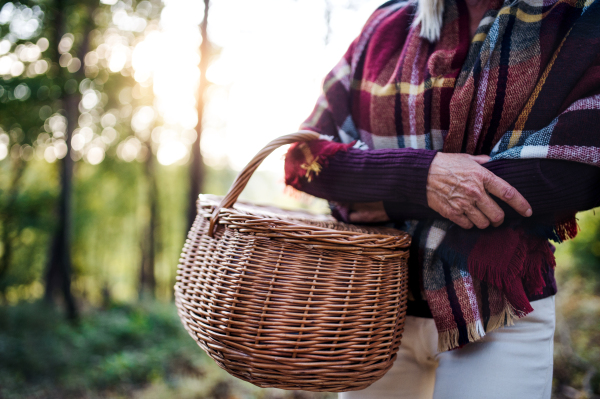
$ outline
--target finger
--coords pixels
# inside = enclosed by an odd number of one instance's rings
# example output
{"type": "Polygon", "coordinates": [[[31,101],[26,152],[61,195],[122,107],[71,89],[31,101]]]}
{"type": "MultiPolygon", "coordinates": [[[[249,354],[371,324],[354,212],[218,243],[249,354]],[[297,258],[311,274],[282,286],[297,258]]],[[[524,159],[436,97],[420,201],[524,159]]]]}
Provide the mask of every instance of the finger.
{"type": "Polygon", "coordinates": [[[368,213],[363,211],[357,211],[349,213],[349,221],[353,223],[364,223],[368,222],[368,213]]]}
{"type": "Polygon", "coordinates": [[[474,206],[470,206],[465,210],[465,214],[471,222],[480,229],[484,229],[490,226],[490,221],[478,208],[474,206]]]}
{"type": "Polygon", "coordinates": [[[350,212],[349,217],[350,221],[354,223],[369,223],[384,222],[389,220],[389,218],[385,212],[386,211],[358,211],[356,212],[350,212]]]}
{"type": "Polygon", "coordinates": [[[448,218],[448,219],[464,229],[470,229],[474,226],[472,222],[467,216],[463,215],[456,215],[448,218]]]}
{"type": "Polygon", "coordinates": [[[478,209],[486,216],[494,227],[497,227],[503,223],[505,214],[498,204],[488,195],[484,195],[482,199],[476,203],[478,209]]]}
{"type": "Polygon", "coordinates": [[[434,195],[430,195],[431,191],[428,191],[428,201],[430,208],[437,212],[440,216],[451,221],[461,227],[465,229],[469,229],[473,227],[473,223],[463,214],[463,211],[457,208],[454,208],[446,202],[440,198],[434,195]]]}
{"type": "Polygon", "coordinates": [[[476,156],[471,156],[471,159],[478,163],[479,164],[483,164],[488,162],[491,158],[487,155],[478,155],[476,156]]]}
{"type": "Polygon", "coordinates": [[[473,227],[473,223],[469,219],[461,210],[453,208],[445,203],[442,207],[442,215],[459,226],[465,229],[470,229],[473,227]]]}
{"type": "Polygon", "coordinates": [[[509,204],[513,208],[520,214],[523,216],[528,217],[532,215],[532,210],[530,205],[526,199],[512,186],[502,179],[490,172],[484,180],[484,186],[488,192],[509,204]]]}

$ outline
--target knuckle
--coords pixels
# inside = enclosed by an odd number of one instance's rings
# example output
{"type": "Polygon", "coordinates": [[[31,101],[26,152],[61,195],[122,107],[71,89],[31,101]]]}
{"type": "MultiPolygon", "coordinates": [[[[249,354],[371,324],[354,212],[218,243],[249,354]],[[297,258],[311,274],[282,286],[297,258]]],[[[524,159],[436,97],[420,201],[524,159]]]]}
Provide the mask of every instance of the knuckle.
{"type": "Polygon", "coordinates": [[[476,215],[476,209],[473,205],[469,204],[469,205],[465,207],[465,214],[470,215],[476,215]]]}
{"type": "Polygon", "coordinates": [[[464,213],[463,209],[467,207],[461,207],[461,209],[453,208],[449,211],[450,215],[457,218],[460,217],[462,217],[464,213]]]}
{"type": "Polygon", "coordinates": [[[465,195],[463,194],[465,193],[461,193],[462,195],[454,200],[452,205],[454,209],[461,212],[462,213],[464,209],[470,205],[470,201],[467,200],[465,195]]]}
{"type": "Polygon", "coordinates": [[[478,187],[468,186],[465,189],[465,194],[471,199],[477,201],[481,200],[483,197],[483,193],[478,187]]]}
{"type": "Polygon", "coordinates": [[[486,169],[482,167],[479,167],[475,173],[475,177],[479,180],[485,183],[487,183],[493,180],[493,174],[492,174],[486,169]]]}
{"type": "Polygon", "coordinates": [[[504,191],[504,198],[508,199],[512,199],[516,194],[516,189],[513,188],[515,187],[510,186],[508,187],[506,187],[504,191]]]}

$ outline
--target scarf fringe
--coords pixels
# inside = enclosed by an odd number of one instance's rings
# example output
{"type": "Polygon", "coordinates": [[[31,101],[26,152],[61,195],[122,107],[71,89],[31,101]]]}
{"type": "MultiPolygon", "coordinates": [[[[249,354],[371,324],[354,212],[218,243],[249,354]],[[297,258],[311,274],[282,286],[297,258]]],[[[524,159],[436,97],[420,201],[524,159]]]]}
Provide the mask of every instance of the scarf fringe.
{"type": "MultiPolygon", "coordinates": [[[[438,332],[438,352],[445,352],[459,347],[459,331],[456,327],[454,329],[441,332],[438,332]]],[[[468,324],[467,329],[471,328],[468,324]]]]}
{"type": "Polygon", "coordinates": [[[304,142],[293,143],[289,148],[285,158],[285,181],[286,185],[292,186],[301,191],[303,182],[311,182],[322,170],[328,166],[329,159],[339,151],[347,151],[357,143],[356,140],[347,144],[322,139],[304,142]]]}
{"type": "Polygon", "coordinates": [[[538,224],[534,226],[528,225],[526,229],[528,233],[537,236],[546,238],[560,244],[561,243],[577,236],[579,229],[575,215],[571,215],[569,218],[558,221],[553,224],[550,223],[546,224],[538,224]]]}
{"type": "Polygon", "coordinates": [[[553,231],[558,239],[553,241],[561,243],[569,239],[573,239],[577,236],[579,229],[577,222],[577,220],[574,215],[573,217],[565,221],[559,222],[555,224],[553,231]]]}
{"type": "Polygon", "coordinates": [[[523,275],[524,267],[529,255],[528,250],[530,248],[527,241],[520,237],[519,242],[514,249],[513,255],[508,263],[504,267],[500,267],[492,262],[486,262],[482,259],[473,258],[468,260],[468,272],[474,277],[480,280],[488,283],[503,290],[514,285],[514,280],[519,278],[523,275]]]}
{"type": "MultiPolygon", "coordinates": [[[[458,328],[438,333],[438,352],[443,352],[461,347],[460,343],[460,336],[458,328]]],[[[479,340],[484,337],[486,333],[480,320],[476,320],[475,322],[469,323],[466,327],[468,334],[468,338],[469,342],[474,342],[479,340]]]]}
{"type": "Polygon", "coordinates": [[[503,311],[495,315],[491,316],[487,324],[487,328],[486,333],[489,333],[495,330],[509,326],[515,325],[515,321],[527,315],[530,312],[524,312],[519,310],[515,308],[507,301],[503,311]]]}
{"type": "Polygon", "coordinates": [[[546,228],[546,236],[542,237],[523,230],[518,231],[507,229],[506,245],[503,249],[495,246],[493,242],[487,243],[477,251],[460,252],[459,247],[455,242],[450,245],[441,244],[437,249],[437,253],[443,263],[467,272],[474,278],[487,283],[501,290],[516,312],[529,313],[531,308],[524,286],[534,295],[542,293],[546,283],[544,279],[544,272],[555,265],[554,255],[547,240],[547,234],[550,230],[546,228]],[[499,264],[498,260],[503,250],[508,251],[512,254],[499,264]],[[483,251],[488,251],[482,256],[483,251]]]}
{"type": "MultiPolygon", "coordinates": [[[[480,340],[486,335],[491,332],[498,329],[514,325],[515,321],[523,317],[528,313],[517,310],[511,304],[507,302],[503,310],[499,313],[491,316],[487,324],[487,329],[484,329],[481,320],[477,320],[466,325],[468,336],[468,342],[474,342],[480,340]]],[[[458,328],[449,330],[438,333],[438,352],[443,352],[455,349],[461,347],[460,343],[460,334],[458,328]]]]}

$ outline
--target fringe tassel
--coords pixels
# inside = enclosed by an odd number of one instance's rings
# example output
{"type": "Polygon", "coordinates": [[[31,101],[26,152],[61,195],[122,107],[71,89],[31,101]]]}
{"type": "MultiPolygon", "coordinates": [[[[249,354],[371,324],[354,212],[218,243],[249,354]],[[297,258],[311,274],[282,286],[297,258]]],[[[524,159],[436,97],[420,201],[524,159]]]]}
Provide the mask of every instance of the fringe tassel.
{"type": "Polygon", "coordinates": [[[328,166],[328,160],[339,151],[348,151],[357,141],[346,144],[325,140],[313,140],[308,142],[295,143],[291,145],[285,157],[285,183],[301,190],[303,181],[310,181],[322,171],[322,169],[328,166]]]}
{"type": "Polygon", "coordinates": [[[469,342],[473,342],[478,340],[485,336],[485,331],[482,324],[481,320],[478,320],[473,323],[471,323],[467,326],[468,336],[469,342]]]}
{"type": "Polygon", "coordinates": [[[573,216],[573,217],[565,221],[557,223],[554,227],[554,231],[556,235],[559,239],[558,244],[567,240],[575,238],[578,235],[579,227],[577,223],[577,219],[573,216]]]}
{"type": "Polygon", "coordinates": [[[305,178],[306,178],[309,183],[312,182],[313,174],[315,175],[313,176],[318,176],[322,169],[322,166],[317,162],[318,160],[318,156],[314,161],[309,164],[307,163],[301,165],[302,169],[306,170],[305,178]]]}
{"type": "Polygon", "coordinates": [[[445,331],[438,333],[438,352],[445,352],[459,347],[459,332],[457,328],[445,331]]]}
{"type": "Polygon", "coordinates": [[[551,224],[552,223],[544,224],[540,224],[533,226],[527,226],[528,233],[539,237],[544,237],[557,243],[561,243],[567,240],[575,238],[577,236],[579,229],[575,215],[573,215],[567,219],[551,224]]]}
{"type": "Polygon", "coordinates": [[[526,313],[517,310],[507,301],[505,305],[503,310],[498,314],[491,316],[488,322],[487,328],[486,332],[488,333],[501,328],[514,325],[515,321],[522,317],[526,315],[526,313]]]}
{"type": "MultiPolygon", "coordinates": [[[[487,329],[484,329],[480,319],[467,325],[468,338],[469,342],[475,342],[481,339],[489,333],[500,328],[514,325],[515,321],[527,314],[514,308],[510,303],[506,302],[504,309],[499,313],[490,317],[487,325],[487,329]]],[[[459,339],[460,337],[458,328],[441,332],[438,333],[438,352],[444,352],[459,348],[459,339]]]]}
{"type": "Polygon", "coordinates": [[[528,257],[524,265],[523,283],[529,292],[535,295],[541,294],[546,284],[544,277],[548,272],[549,270],[554,269],[556,265],[556,261],[550,245],[549,245],[547,241],[544,241],[539,243],[536,247],[531,249],[532,256],[528,257]]]}
{"type": "Polygon", "coordinates": [[[470,257],[468,264],[468,271],[473,277],[486,282],[502,290],[505,290],[513,285],[515,280],[519,278],[523,275],[523,268],[528,256],[527,252],[528,248],[527,241],[519,237],[514,237],[520,241],[514,248],[513,254],[508,263],[503,265],[499,265],[492,260],[487,261],[475,256],[470,257]]]}
{"type": "MultiPolygon", "coordinates": [[[[457,328],[438,333],[438,351],[443,352],[459,348],[460,347],[459,342],[460,334],[457,328]]],[[[486,334],[483,328],[483,326],[480,320],[476,320],[475,322],[470,323],[466,326],[468,334],[468,338],[469,342],[474,342],[479,340],[485,336],[486,334]]]]}

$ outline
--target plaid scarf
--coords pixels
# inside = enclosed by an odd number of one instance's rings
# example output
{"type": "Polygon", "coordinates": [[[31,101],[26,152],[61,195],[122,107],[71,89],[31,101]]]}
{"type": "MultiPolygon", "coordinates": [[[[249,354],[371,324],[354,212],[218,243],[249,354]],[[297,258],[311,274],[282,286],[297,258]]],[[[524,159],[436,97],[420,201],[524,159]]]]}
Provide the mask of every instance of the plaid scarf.
{"type": "MultiPolygon", "coordinates": [[[[468,11],[463,0],[446,0],[441,39],[434,44],[418,36],[420,27],[411,27],[415,11],[415,2],[390,1],[376,10],[338,65],[325,77],[323,92],[313,112],[301,127],[328,136],[333,141],[321,140],[291,147],[286,162],[286,182],[293,186],[296,180],[314,178],[334,152],[357,145],[361,148],[422,148],[456,153],[489,154],[493,159],[550,158],[600,165],[600,135],[595,131],[600,122],[600,0],[535,0],[497,1],[482,19],[474,37],[470,39],[468,11]]],[[[449,350],[477,340],[492,330],[508,325],[532,311],[527,295],[541,292],[545,285],[544,274],[555,262],[548,238],[559,241],[575,236],[577,227],[572,216],[547,222],[508,221],[498,228],[464,230],[447,220],[406,221],[407,231],[413,235],[422,269],[422,288],[438,329],[440,351],[449,350]]]]}

